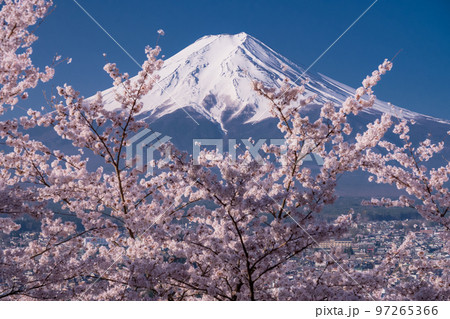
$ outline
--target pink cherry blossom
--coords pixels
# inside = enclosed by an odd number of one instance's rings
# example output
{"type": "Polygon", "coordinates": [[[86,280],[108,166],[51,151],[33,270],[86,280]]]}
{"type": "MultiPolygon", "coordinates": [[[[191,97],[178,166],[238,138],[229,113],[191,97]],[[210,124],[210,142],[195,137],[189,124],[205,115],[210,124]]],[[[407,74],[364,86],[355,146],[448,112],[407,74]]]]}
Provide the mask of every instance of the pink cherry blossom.
{"type": "MultiPolygon", "coordinates": [[[[402,268],[396,267],[400,260],[407,260],[415,238],[412,233],[400,247],[392,247],[384,262],[372,271],[364,272],[352,269],[341,250],[313,252],[318,243],[342,236],[355,222],[351,210],[329,223],[320,218],[320,211],[337,200],[336,189],[340,176],[362,169],[372,174],[374,182],[394,184],[409,195],[394,199],[373,199],[372,204],[415,207],[426,219],[440,223],[447,228],[442,240],[448,242],[448,209],[450,200],[446,186],[450,165],[429,169],[422,164],[441,151],[444,144],[424,140],[417,148],[410,145],[407,122],[394,123],[390,116],[384,115],[352,138],[348,117],[373,106],[375,99],[373,88],[385,73],[392,68],[392,62],[384,61],[342,105],[324,103],[318,119],[312,120],[298,111],[314,101],[315,96],[306,96],[304,85],[291,87],[286,81],[280,89],[267,88],[261,83],[254,83],[255,90],[272,102],[271,112],[286,140],[283,146],[265,145],[263,150],[275,156],[275,161],[264,159],[255,161],[247,149],[234,161],[230,155],[202,150],[195,166],[192,156],[171,146],[169,161],[156,159],[157,176],[144,175],[125,161],[125,150],[128,138],[148,125],[136,117],[143,107],[142,98],[155,86],[163,61],[157,58],[161,49],[147,47],[142,69],[133,80],[114,63],[107,63],[103,69],[111,78],[120,110],[105,110],[102,92],[87,100],[69,84],[57,87],[57,95],[51,99],[52,112],[44,114],[31,108],[25,117],[0,121],[0,137],[8,148],[0,154],[0,232],[8,234],[19,229],[18,218],[27,214],[40,223],[40,231],[22,245],[10,244],[0,250],[0,299],[9,300],[370,300],[429,300],[449,298],[448,261],[444,259],[430,259],[424,254],[402,268]],[[50,143],[33,139],[28,130],[37,127],[53,130],[62,141],[69,141],[73,146],[72,154],[66,154],[50,143]],[[301,165],[306,156],[317,152],[325,163],[317,173],[301,165]],[[399,147],[382,139],[390,129],[405,144],[399,147]],[[299,259],[307,259],[311,264],[302,267],[300,276],[290,279],[288,273],[297,272],[299,259]],[[384,154],[375,150],[377,146],[384,148],[384,154]],[[93,166],[99,158],[104,165],[93,166]]],[[[28,30],[46,15],[51,2],[42,0],[5,1],[0,12],[2,22],[0,52],[0,113],[4,113],[40,81],[50,81],[54,72],[49,66],[43,73],[31,63],[31,46],[37,37],[28,30]]]]}

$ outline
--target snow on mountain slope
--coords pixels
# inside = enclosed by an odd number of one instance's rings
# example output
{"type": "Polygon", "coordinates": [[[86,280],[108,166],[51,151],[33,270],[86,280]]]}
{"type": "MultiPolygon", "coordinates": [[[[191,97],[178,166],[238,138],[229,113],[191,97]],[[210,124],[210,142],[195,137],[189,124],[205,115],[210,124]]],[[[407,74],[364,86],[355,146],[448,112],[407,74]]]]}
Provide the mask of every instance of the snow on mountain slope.
{"type": "MultiPolygon", "coordinates": [[[[221,130],[225,133],[229,130],[228,124],[239,119],[240,124],[260,122],[270,117],[269,108],[269,102],[254,91],[252,83],[255,80],[260,81],[271,87],[279,87],[286,77],[292,82],[300,83],[302,79],[310,78],[306,86],[308,94],[318,94],[317,102],[321,103],[330,100],[339,104],[345,100],[348,95],[353,93],[354,89],[321,74],[308,73],[303,76],[304,70],[276,52],[258,40],[245,33],[240,33],[235,35],[215,35],[203,37],[165,61],[163,68],[159,72],[160,80],[158,85],[148,94],[143,98],[144,106],[142,112],[154,120],[176,112],[183,108],[190,114],[194,113],[220,126],[221,130]]],[[[411,119],[423,119],[450,125],[450,121],[440,120],[404,109],[398,108],[393,109],[389,103],[378,100],[372,109],[364,112],[377,115],[381,112],[392,113],[399,117],[411,119]]],[[[109,110],[120,107],[114,100],[114,88],[103,91],[105,101],[109,110]]]]}

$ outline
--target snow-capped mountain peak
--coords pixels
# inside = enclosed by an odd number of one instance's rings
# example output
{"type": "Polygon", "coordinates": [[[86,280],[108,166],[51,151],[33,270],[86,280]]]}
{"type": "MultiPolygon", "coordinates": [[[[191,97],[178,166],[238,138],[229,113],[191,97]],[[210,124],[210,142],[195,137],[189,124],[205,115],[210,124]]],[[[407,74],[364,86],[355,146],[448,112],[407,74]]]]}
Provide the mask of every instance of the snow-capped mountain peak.
{"type": "MultiPolygon", "coordinates": [[[[148,112],[150,116],[158,118],[171,113],[181,108],[189,107],[205,117],[220,124],[224,131],[226,121],[244,112],[250,112],[245,121],[251,121],[266,111],[269,106],[268,102],[254,92],[252,82],[258,80],[270,85],[279,85],[286,76],[286,72],[294,74],[295,65],[259,41],[243,32],[235,35],[216,35],[203,37],[165,61],[163,68],[159,71],[160,80],[158,85],[143,99],[144,105],[143,112],[148,112]],[[288,69],[283,72],[283,65],[288,65],[288,69]]],[[[119,107],[114,101],[113,88],[104,92],[105,100],[110,108],[119,107]]],[[[269,116],[268,112],[258,120],[262,120],[269,116]]]]}
{"type": "MultiPolygon", "coordinates": [[[[284,79],[288,78],[292,84],[300,83],[301,79],[308,77],[309,81],[306,86],[307,94],[317,94],[319,104],[328,100],[338,103],[344,102],[348,95],[353,94],[354,89],[321,74],[315,74],[309,73],[303,76],[304,70],[248,34],[242,32],[234,35],[225,34],[204,36],[170,58],[166,60],[163,67],[159,72],[160,80],[158,85],[148,94],[143,99],[144,107],[142,112],[154,119],[158,119],[184,108],[186,112],[193,113],[219,125],[224,133],[228,131],[227,123],[238,120],[243,124],[263,121],[270,116],[268,110],[270,106],[268,101],[253,90],[253,81],[260,81],[270,87],[279,87],[284,79]]],[[[395,116],[417,119],[422,117],[437,120],[408,110],[398,109],[394,111],[395,116]]],[[[378,100],[374,108],[368,113],[393,112],[391,105],[378,100]]],[[[104,92],[105,101],[111,109],[119,107],[114,101],[113,88],[104,92]]]]}

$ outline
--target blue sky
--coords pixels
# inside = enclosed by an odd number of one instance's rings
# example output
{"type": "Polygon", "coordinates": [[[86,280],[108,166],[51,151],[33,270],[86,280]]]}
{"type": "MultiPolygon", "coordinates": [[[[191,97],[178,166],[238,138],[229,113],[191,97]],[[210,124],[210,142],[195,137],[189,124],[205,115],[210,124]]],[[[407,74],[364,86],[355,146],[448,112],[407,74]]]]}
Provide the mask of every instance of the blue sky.
{"type": "MultiPolygon", "coordinates": [[[[144,60],[144,45],[154,46],[157,37],[156,30],[162,28],[166,33],[159,43],[168,58],[204,35],[211,34],[245,32],[257,38],[294,62],[307,68],[374,0],[300,0],[217,1],[195,0],[186,1],[88,0],[77,0],[133,57],[140,61],[144,60]]],[[[399,50],[403,49],[394,62],[394,68],[375,89],[378,98],[418,112],[450,120],[450,0],[379,0],[327,53],[310,71],[322,73],[353,87],[359,86],[362,79],[386,58],[392,58],[399,50]]],[[[54,0],[56,8],[37,31],[39,39],[35,46],[34,60],[39,65],[48,64],[56,53],[74,59],[70,65],[58,65],[52,86],[70,83],[86,97],[111,86],[110,78],[102,70],[105,60],[101,53],[107,53],[109,61],[118,63],[120,69],[134,75],[139,69],[116,44],[71,0],[54,0]]],[[[44,103],[41,86],[31,96],[25,106],[44,103]]],[[[44,86],[47,92],[52,89],[48,86],[44,86]]]]}

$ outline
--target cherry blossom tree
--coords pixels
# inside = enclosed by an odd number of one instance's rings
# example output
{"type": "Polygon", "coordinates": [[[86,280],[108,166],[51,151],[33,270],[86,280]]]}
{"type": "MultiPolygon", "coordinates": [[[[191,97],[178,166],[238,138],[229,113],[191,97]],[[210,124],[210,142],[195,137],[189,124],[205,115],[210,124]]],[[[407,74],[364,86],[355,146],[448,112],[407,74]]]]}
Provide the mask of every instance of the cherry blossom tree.
{"type": "MultiPolygon", "coordinates": [[[[413,208],[422,215],[425,220],[440,225],[443,229],[438,235],[443,244],[442,254],[450,254],[450,219],[449,215],[450,205],[450,196],[448,185],[450,170],[450,162],[444,158],[445,164],[439,167],[433,167],[428,164],[432,158],[444,150],[444,140],[434,143],[428,138],[415,145],[411,142],[411,138],[409,134],[410,128],[407,120],[402,119],[393,127],[392,131],[398,138],[400,146],[385,140],[380,140],[378,146],[385,152],[380,152],[373,149],[366,151],[361,161],[361,168],[371,173],[368,181],[392,185],[406,193],[395,199],[390,198],[372,199],[364,204],[388,207],[408,207],[413,208]]],[[[401,271],[393,271],[403,259],[410,260],[408,250],[414,247],[415,234],[411,232],[400,247],[394,247],[380,269],[391,274],[391,278],[387,281],[387,286],[391,287],[390,298],[394,299],[404,295],[413,300],[448,300],[450,296],[450,262],[448,258],[433,258],[426,255],[424,249],[416,249],[418,257],[402,266],[401,271]]],[[[414,126],[414,120],[409,122],[414,126]]]]}
{"type": "MultiPolygon", "coordinates": [[[[52,5],[51,1],[1,1],[0,22],[1,20],[0,38],[0,116],[8,109],[12,109],[21,99],[26,99],[28,96],[27,90],[36,87],[39,81],[45,82],[49,80],[53,77],[54,71],[51,67],[45,67],[45,72],[41,72],[38,68],[34,66],[31,59],[32,49],[32,45],[37,39],[33,27],[41,21],[46,15],[50,6],[52,5]]],[[[19,227],[9,218],[2,218],[0,224],[0,231],[7,233],[19,227]]],[[[2,206],[9,202],[7,194],[0,193],[1,203],[2,206]]],[[[10,127],[15,125],[14,121],[5,121],[2,128],[8,130],[10,127]]],[[[6,186],[4,178],[0,178],[0,192],[6,186]]],[[[4,137],[4,129],[0,135],[4,137]]],[[[0,207],[3,212],[5,207],[0,207]]],[[[18,208],[14,206],[13,211],[18,208]]],[[[12,201],[16,206],[17,202],[12,201]]]]}
{"type": "Polygon", "coordinates": [[[49,80],[53,77],[54,71],[51,67],[45,67],[45,72],[41,72],[38,68],[34,66],[31,59],[32,49],[32,45],[37,39],[33,27],[37,24],[45,17],[52,2],[40,0],[30,1],[22,1],[2,0],[1,3],[0,19],[2,23],[0,30],[0,53],[1,57],[0,64],[0,115],[3,114],[5,106],[11,108],[18,103],[20,98],[27,99],[27,90],[36,87],[39,81],[45,82],[49,80]]]}
{"type": "Polygon", "coordinates": [[[401,196],[395,200],[387,198],[373,199],[370,204],[391,207],[410,207],[416,209],[425,219],[442,225],[446,230],[450,230],[450,219],[449,215],[450,205],[450,194],[447,185],[450,172],[450,162],[446,160],[447,164],[437,168],[430,168],[426,165],[433,157],[444,149],[444,141],[434,143],[428,138],[416,145],[410,141],[408,121],[402,120],[391,130],[402,142],[400,146],[384,140],[379,142],[379,146],[385,150],[385,154],[371,150],[366,153],[361,167],[374,175],[370,177],[370,181],[394,185],[399,189],[405,191],[407,195],[401,196]]]}
{"type": "MultiPolygon", "coordinates": [[[[142,70],[132,80],[113,63],[106,64],[104,69],[111,78],[115,89],[115,99],[121,106],[120,110],[107,111],[101,92],[87,100],[69,84],[57,88],[57,96],[51,96],[52,112],[44,114],[31,108],[25,116],[0,122],[0,136],[8,147],[0,155],[1,232],[8,234],[19,229],[16,218],[26,213],[39,221],[41,230],[21,246],[4,242],[0,255],[0,299],[13,300],[79,299],[90,300],[344,300],[433,298],[435,292],[448,284],[430,270],[444,266],[439,262],[410,265],[397,279],[412,278],[419,266],[422,277],[431,279],[425,286],[421,278],[401,283],[384,277],[396,260],[404,255],[412,237],[402,247],[394,248],[386,262],[373,272],[359,272],[350,268],[341,251],[312,253],[320,242],[343,235],[353,223],[351,211],[330,223],[317,218],[324,206],[334,204],[339,176],[358,170],[362,166],[383,182],[393,181],[387,157],[374,153],[374,147],[381,144],[391,151],[402,150],[381,140],[393,122],[387,114],[368,125],[367,130],[351,138],[352,128],[347,118],[373,106],[376,99],[372,89],[393,64],[385,60],[342,105],[324,104],[317,120],[301,115],[300,109],[314,101],[315,96],[307,96],[304,85],[292,86],[287,82],[279,89],[266,88],[262,83],[255,83],[255,90],[273,103],[271,112],[286,140],[285,146],[265,145],[264,149],[271,157],[256,162],[247,150],[234,161],[230,155],[203,150],[195,163],[191,155],[171,147],[170,160],[156,160],[158,175],[145,175],[124,160],[128,138],[149,125],[137,117],[143,106],[142,99],[158,81],[157,72],[164,64],[158,57],[161,48],[147,48],[142,70]],[[62,140],[72,144],[72,152],[68,154],[32,137],[28,132],[39,127],[51,130],[62,140]],[[314,171],[302,165],[308,155],[319,154],[325,162],[319,171],[314,171]],[[91,163],[99,157],[103,164],[95,168],[91,163]],[[307,259],[298,277],[299,261],[307,259]]],[[[52,67],[42,73],[31,62],[31,45],[37,37],[29,30],[44,17],[52,3],[41,0],[4,1],[0,15],[3,22],[0,65],[2,74],[1,97],[2,114],[41,81],[49,81],[53,75],[52,67]]],[[[437,219],[436,207],[441,211],[449,201],[441,168],[430,172],[427,182],[432,188],[419,188],[421,167],[412,175],[401,174],[411,194],[422,200],[422,206],[416,206],[426,217],[444,224],[445,219],[437,219]]],[[[441,147],[424,142],[420,154],[424,160],[441,147]]],[[[414,169],[411,162],[399,162],[403,170],[414,169]]],[[[394,129],[405,132],[403,124],[394,129]]],[[[400,198],[402,203],[413,203],[400,198]]]]}

